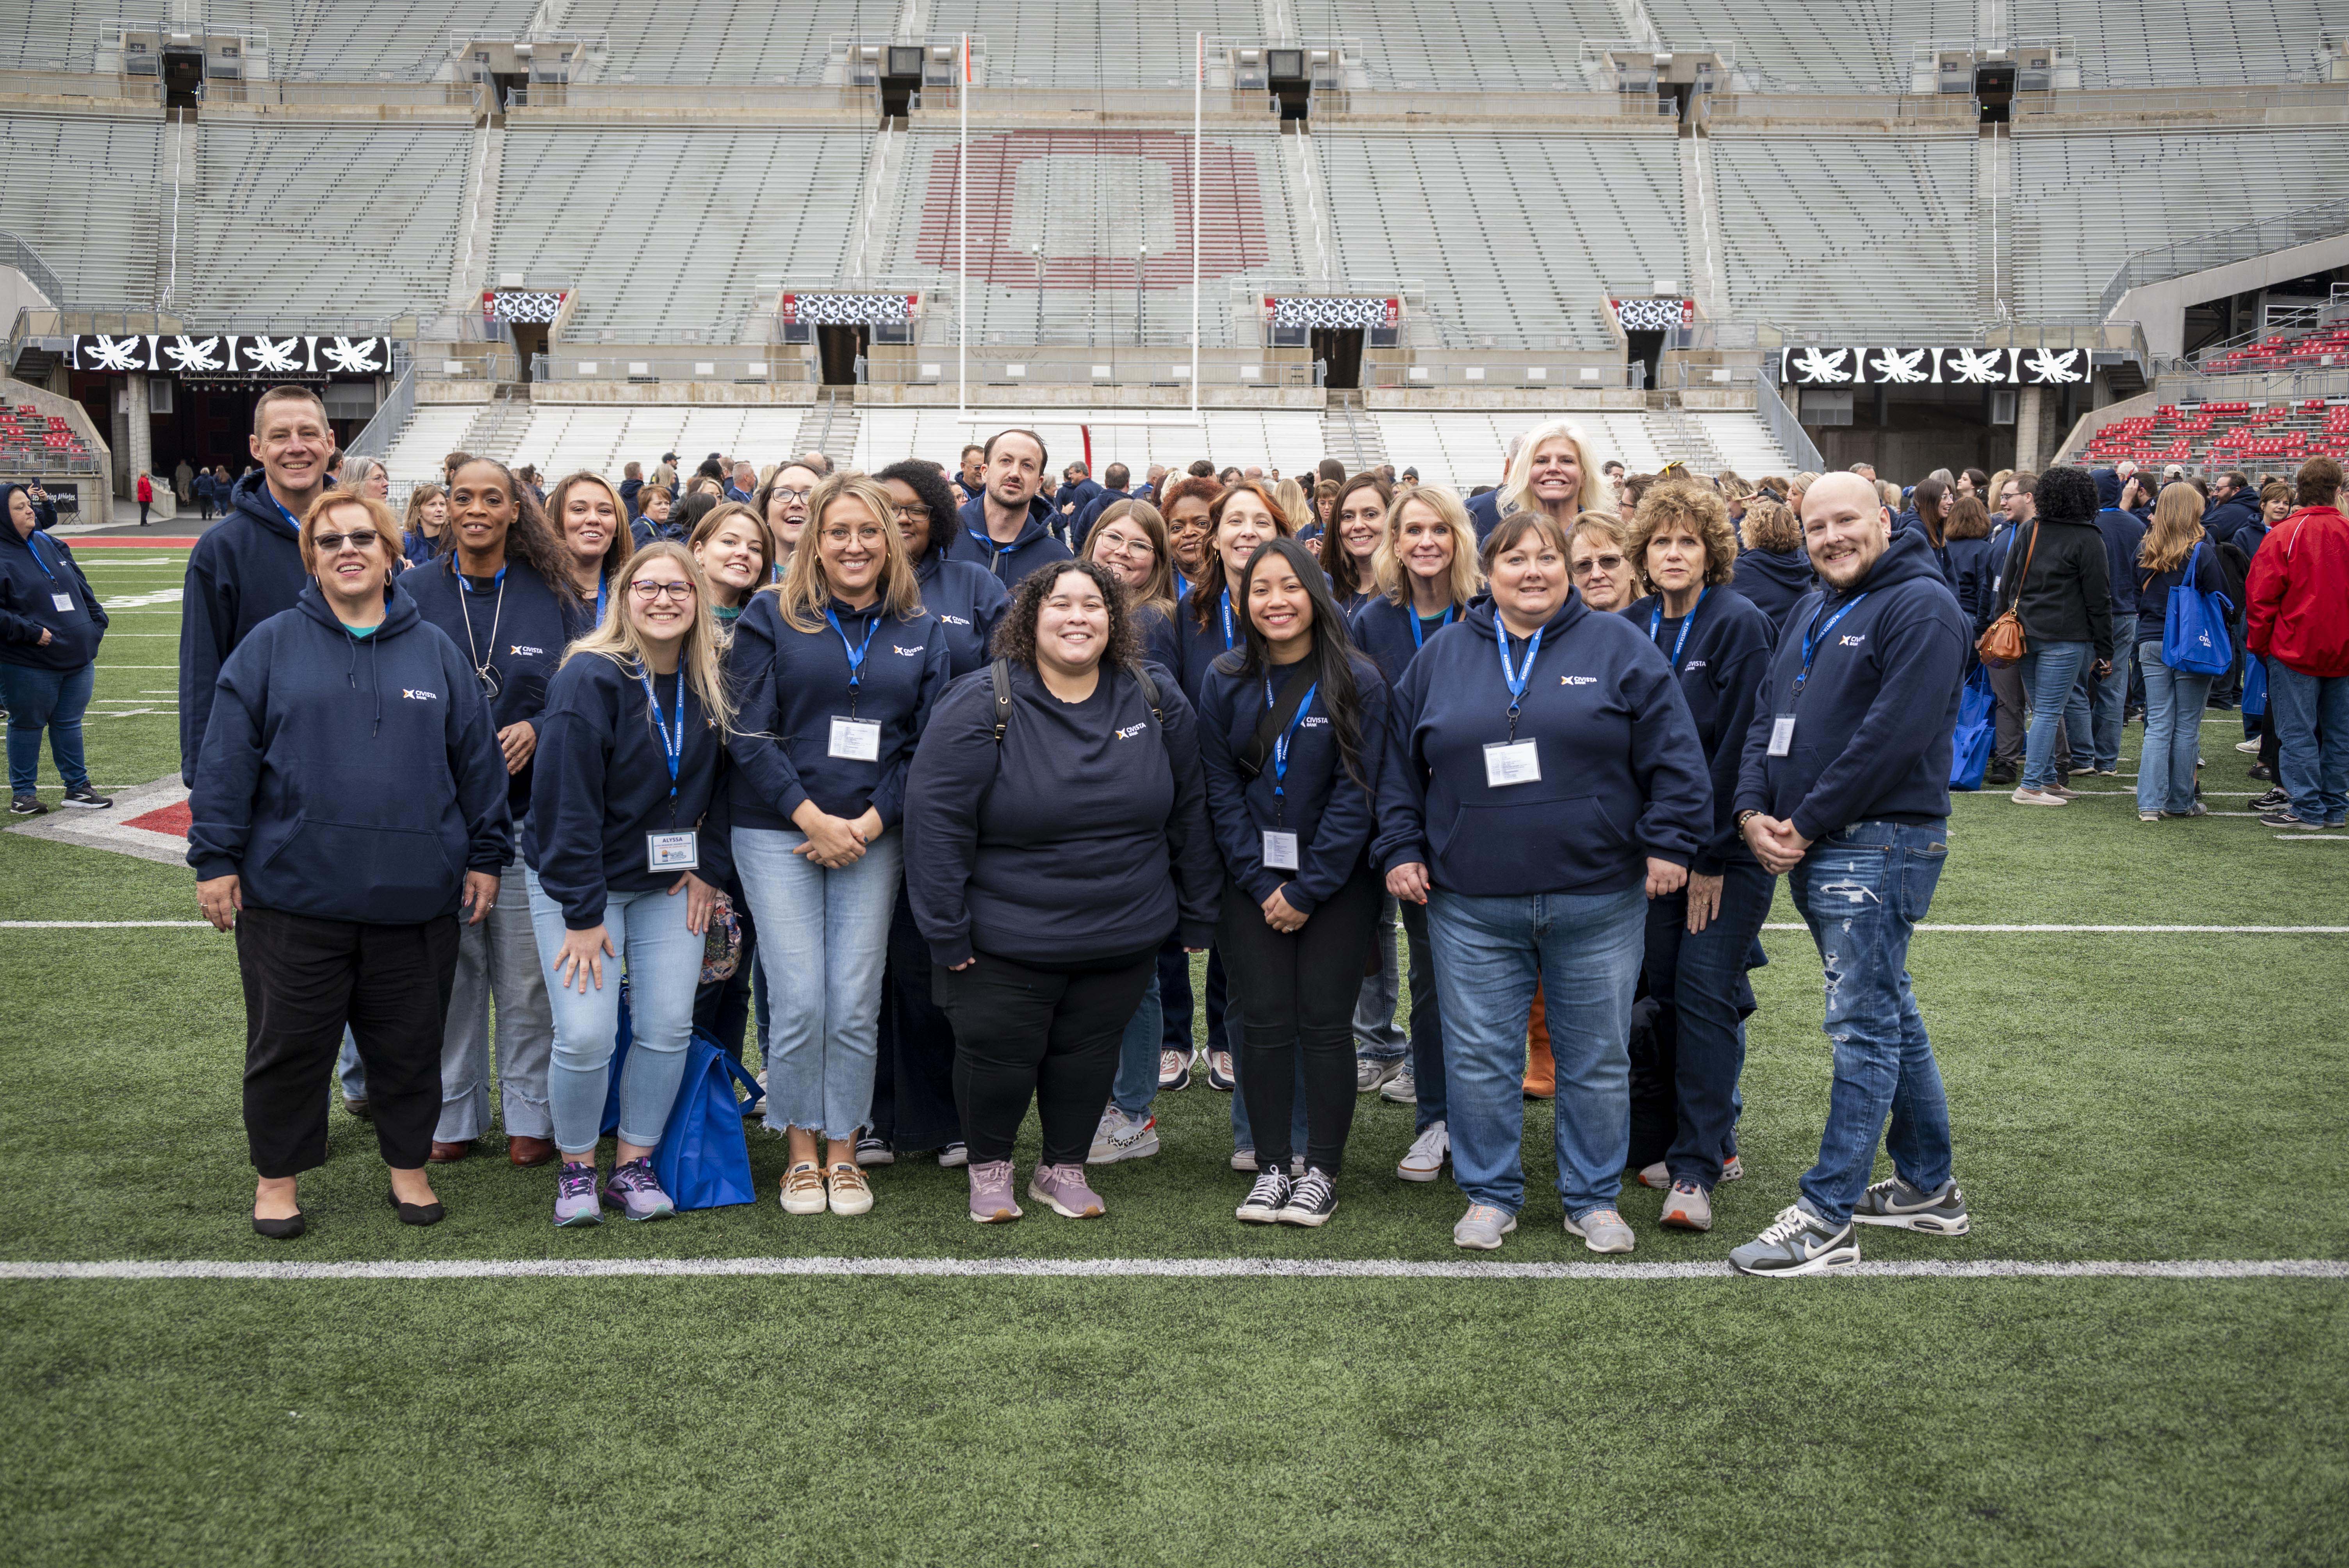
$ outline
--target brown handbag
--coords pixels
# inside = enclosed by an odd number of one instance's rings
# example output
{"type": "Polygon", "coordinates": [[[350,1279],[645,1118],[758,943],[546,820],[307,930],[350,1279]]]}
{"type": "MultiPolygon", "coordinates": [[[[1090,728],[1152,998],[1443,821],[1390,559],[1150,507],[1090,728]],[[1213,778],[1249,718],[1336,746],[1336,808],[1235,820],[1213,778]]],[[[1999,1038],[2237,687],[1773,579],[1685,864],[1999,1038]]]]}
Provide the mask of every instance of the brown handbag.
{"type": "Polygon", "coordinates": [[[1993,621],[1978,640],[1976,646],[1982,663],[1992,667],[2004,667],[2020,662],[2027,653],[2024,634],[2016,611],[2035,548],[2039,524],[2033,520],[2033,530],[2009,607],[1993,621]]]}

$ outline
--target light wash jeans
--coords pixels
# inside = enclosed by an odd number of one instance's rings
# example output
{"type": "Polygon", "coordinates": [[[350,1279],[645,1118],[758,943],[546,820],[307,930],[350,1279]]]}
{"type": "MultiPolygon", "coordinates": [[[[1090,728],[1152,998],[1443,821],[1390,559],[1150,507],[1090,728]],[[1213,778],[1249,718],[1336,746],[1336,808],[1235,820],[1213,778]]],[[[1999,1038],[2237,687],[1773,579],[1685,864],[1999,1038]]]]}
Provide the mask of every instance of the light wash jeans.
{"type": "Polygon", "coordinates": [[[758,927],[766,994],[761,1001],[772,1018],[766,1048],[767,1125],[779,1131],[791,1128],[819,1131],[829,1140],[852,1140],[870,1119],[876,1064],[879,1012],[890,926],[902,873],[903,833],[892,828],[850,866],[829,871],[792,851],[806,840],[797,830],[736,829],[732,837],[736,870],[758,927]]]}
{"type": "Polygon", "coordinates": [[[1121,1046],[1118,1068],[1110,1100],[1131,1119],[1138,1120],[1146,1116],[1157,1092],[1160,1056],[1163,1047],[1164,1016],[1159,986],[1154,981],[1145,991],[1143,1000],[1127,1026],[1121,1046]]]}
{"type": "Polygon", "coordinates": [[[1517,1212],[1526,1197],[1522,1161],[1526,1024],[1537,982],[1543,987],[1557,1082],[1555,1104],[1557,1183],[1569,1217],[1615,1206],[1629,1147],[1628,1034],[1631,1006],[1644,953],[1647,901],[1640,886],[1617,893],[1481,897],[1434,890],[1426,907],[1442,1010],[1447,1119],[1457,1185],[1471,1202],[1517,1212]]]}
{"type": "Polygon", "coordinates": [[[688,929],[688,895],[661,889],[608,894],[604,924],[616,955],[605,957],[602,986],[564,988],[552,971],[567,933],[563,910],[525,868],[529,904],[554,1025],[549,1093],[554,1140],[566,1160],[592,1156],[600,1134],[616,1042],[621,969],[627,977],[632,1033],[630,1048],[620,1078],[618,1137],[632,1145],[657,1148],[683,1077],[706,939],[688,929]]]}
{"type": "Polygon", "coordinates": [[[1362,979],[1352,1022],[1358,1058],[1383,1062],[1400,1061],[1410,1048],[1410,1039],[1395,1020],[1401,992],[1401,968],[1397,949],[1397,902],[1392,894],[1382,894],[1379,919],[1372,940],[1380,959],[1379,972],[1362,979]]]}
{"type": "Polygon", "coordinates": [[[2269,656],[2268,663],[2270,716],[2278,741],[2279,781],[2291,798],[2291,810],[2303,821],[2338,826],[2349,820],[2349,676],[2322,677],[2302,674],[2269,656]]]}
{"type": "Polygon", "coordinates": [[[2162,664],[2159,641],[2140,643],[2137,653],[2146,687],[2145,731],[2137,789],[2138,811],[2188,812],[2191,810],[2202,713],[2217,676],[2183,674],[2162,664]]]}
{"type": "Polygon", "coordinates": [[[1948,854],[1946,823],[1924,827],[1862,820],[1816,841],[1788,875],[1788,891],[1815,938],[1826,974],[1823,1030],[1833,1044],[1834,1076],[1818,1161],[1800,1180],[1801,1195],[1823,1220],[1837,1228],[1847,1222],[1868,1187],[1879,1137],[1884,1137],[1897,1174],[1922,1191],[1933,1191],[1951,1176],[1951,1143],[1947,1104],[1938,1068],[1905,965],[1910,933],[1926,913],[1948,854]]]}
{"type": "Polygon", "coordinates": [[[434,1140],[457,1143],[481,1138],[489,1127],[493,998],[496,1061],[500,1088],[501,1120],[507,1136],[552,1137],[553,1125],[547,1096],[554,1028],[523,863],[518,857],[502,871],[497,902],[482,923],[460,923],[459,954],[441,1053],[442,1105],[434,1140]]]}
{"type": "Polygon", "coordinates": [[[2092,732],[2093,719],[2079,679],[2091,660],[2092,644],[2082,642],[2044,642],[2026,654],[2021,664],[2025,692],[2032,709],[2020,788],[2036,791],[2053,787],[2056,771],[2055,746],[2059,723],[2065,727],[2074,750],[2080,750],[2092,732]]]}

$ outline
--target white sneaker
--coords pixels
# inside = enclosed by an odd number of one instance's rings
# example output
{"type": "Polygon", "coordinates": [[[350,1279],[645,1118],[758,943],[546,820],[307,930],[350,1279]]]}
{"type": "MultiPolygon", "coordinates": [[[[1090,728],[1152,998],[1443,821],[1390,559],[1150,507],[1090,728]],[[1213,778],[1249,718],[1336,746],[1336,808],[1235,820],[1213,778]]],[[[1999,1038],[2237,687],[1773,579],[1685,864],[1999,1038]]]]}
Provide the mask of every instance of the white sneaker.
{"type": "Polygon", "coordinates": [[[938,1151],[937,1164],[943,1168],[960,1168],[968,1167],[969,1160],[967,1145],[961,1140],[955,1140],[947,1144],[938,1151]]]}
{"type": "Polygon", "coordinates": [[[2069,802],[2064,796],[2054,791],[2037,790],[2017,788],[2010,797],[2012,802],[2020,805],[2053,807],[2065,807],[2069,802]]]}
{"type": "Polygon", "coordinates": [[[1439,1178],[1450,1153],[1450,1140],[1445,1122],[1437,1120],[1416,1137],[1395,1171],[1399,1179],[1417,1182],[1432,1182],[1439,1178]]]}
{"type": "Polygon", "coordinates": [[[1402,1069],[1379,1090],[1380,1098],[1387,1102],[1406,1105],[1415,1105],[1417,1101],[1414,1068],[1407,1061],[1402,1069]]]}
{"type": "Polygon", "coordinates": [[[1255,1172],[1257,1169],[1256,1154],[1252,1149],[1236,1149],[1230,1158],[1230,1168],[1236,1171],[1255,1172]]]}
{"type": "Polygon", "coordinates": [[[1639,1170],[1636,1180],[1643,1186],[1662,1191],[1669,1191],[1672,1182],[1666,1162],[1660,1161],[1639,1170]]]}
{"type": "Polygon", "coordinates": [[[1358,1057],[1357,1093],[1371,1093],[1381,1089],[1404,1070],[1407,1057],[1400,1057],[1385,1060],[1358,1057]]]}
{"type": "Polygon", "coordinates": [[[1121,1109],[1112,1105],[1106,1109],[1085,1161],[1090,1165],[1101,1165],[1152,1156],[1160,1152],[1161,1143],[1154,1130],[1154,1117],[1145,1115],[1138,1120],[1131,1119],[1121,1109]]]}
{"type": "Polygon", "coordinates": [[[2251,755],[2257,755],[2261,748],[2261,741],[2257,738],[2246,739],[2236,744],[2235,748],[2238,752],[2251,755]]]}

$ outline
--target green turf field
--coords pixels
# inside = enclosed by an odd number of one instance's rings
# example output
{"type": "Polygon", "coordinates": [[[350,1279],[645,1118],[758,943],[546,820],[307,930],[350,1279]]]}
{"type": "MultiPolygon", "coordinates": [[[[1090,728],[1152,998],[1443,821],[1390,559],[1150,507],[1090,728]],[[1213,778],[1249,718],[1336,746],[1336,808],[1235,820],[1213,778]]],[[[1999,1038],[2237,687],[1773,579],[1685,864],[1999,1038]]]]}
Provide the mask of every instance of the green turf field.
{"type": "MultiPolygon", "coordinates": [[[[2349,1281],[2310,1279],[1878,1277],[1770,1284],[1718,1276],[1663,1279],[802,1276],[0,1282],[5,1410],[18,1444],[0,1484],[12,1561],[37,1563],[418,1563],[509,1554],[628,1563],[2322,1563],[2349,1560],[2349,1281]]],[[[0,930],[0,1123],[14,1155],[0,1263],[774,1259],[1452,1261],[1453,1189],[1396,1182],[1409,1109],[1362,1099],[1336,1219],[1320,1233],[1237,1225],[1226,1099],[1200,1084],[1158,1102],[1164,1154],[1101,1173],[1107,1219],[977,1228],[962,1217],[962,1176],[918,1161],[877,1172],[871,1216],[789,1219],[769,1201],[652,1226],[553,1231],[550,1175],[478,1159],[434,1174],[452,1218],[429,1232],[394,1223],[370,1136],[337,1110],[330,1163],[303,1181],[311,1234],[288,1247],[254,1237],[237,1099],[243,1026],[231,940],[202,929],[0,930]]],[[[2349,1260],[2349,1202],[2331,1191],[2349,1087],[2349,935],[2117,933],[1923,933],[1911,964],[1945,1076],[1975,1233],[1958,1242],[1867,1232],[1871,1263],[2349,1260]]],[[[2001,793],[1959,799],[1937,923],[2349,925],[2349,834],[2285,842],[2248,817],[2138,825],[2130,798],[2092,794],[2061,813],[2012,808],[2001,793]]],[[[1626,1191],[1640,1264],[1713,1264],[1771,1218],[1814,1151],[1828,1080],[1816,957],[1800,932],[1770,932],[1745,1083],[1744,1182],[1722,1189],[1711,1237],[1660,1232],[1658,1193],[1626,1191]]],[[[193,920],[192,873],[100,851],[0,833],[0,921],[193,920]]],[[[175,603],[117,613],[88,746],[100,788],[143,784],[176,770],[175,603]]],[[[1528,1206],[1501,1263],[1588,1261],[1559,1226],[1546,1107],[1528,1107],[1528,1206]]],[[[83,548],[104,599],[176,588],[183,552],[83,548]]],[[[2245,781],[2231,714],[2205,727],[2212,808],[2240,810],[2245,781]]],[[[760,1135],[751,1158],[771,1193],[782,1144],[760,1135]]]]}

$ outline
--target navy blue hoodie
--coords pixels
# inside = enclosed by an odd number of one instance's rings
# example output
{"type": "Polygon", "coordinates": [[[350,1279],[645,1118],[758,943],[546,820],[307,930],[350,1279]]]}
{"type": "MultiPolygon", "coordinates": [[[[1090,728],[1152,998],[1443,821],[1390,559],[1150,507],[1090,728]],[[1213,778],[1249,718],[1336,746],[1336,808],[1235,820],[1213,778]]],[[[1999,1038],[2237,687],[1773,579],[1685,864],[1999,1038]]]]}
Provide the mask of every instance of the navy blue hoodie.
{"type": "Polygon", "coordinates": [[[1713,831],[1691,863],[1692,871],[1717,875],[1729,861],[1752,858],[1734,825],[1734,797],[1747,735],[1778,635],[1764,613],[1741,595],[1716,588],[1702,593],[1690,624],[1661,616],[1661,598],[1652,594],[1631,604],[1624,617],[1644,631],[1653,623],[1652,641],[1669,661],[1678,646],[1680,684],[1707,760],[1713,801],[1713,831]]]}
{"type": "Polygon", "coordinates": [[[1155,951],[1171,934],[1187,947],[1205,947],[1213,940],[1223,873],[1208,821],[1194,712],[1165,669],[1147,665],[1162,721],[1131,673],[1105,669],[1092,697],[1068,704],[1050,695],[1032,668],[1016,661],[1009,668],[1013,702],[1003,741],[997,743],[991,673],[978,671],[954,683],[940,701],[915,757],[906,796],[905,887],[916,923],[936,964],[952,967],[983,952],[1018,963],[1078,964],[1155,951]]]}
{"type": "Polygon", "coordinates": [[[1175,672],[1186,697],[1196,707],[1211,664],[1224,654],[1245,644],[1245,635],[1236,606],[1232,611],[1227,637],[1222,600],[1210,609],[1204,631],[1193,616],[1192,594],[1195,590],[1186,588],[1178,599],[1173,621],[1174,645],[1180,659],[1175,672]]]}
{"type": "Polygon", "coordinates": [[[983,567],[971,562],[949,560],[941,549],[926,552],[916,572],[924,605],[939,622],[949,655],[949,678],[959,676],[986,664],[990,639],[1009,603],[1009,594],[1001,582],[983,567]]]}
{"type": "MultiPolygon", "coordinates": [[[[500,688],[491,706],[493,726],[500,730],[523,721],[537,727],[548,683],[560,663],[573,628],[568,616],[578,614],[576,594],[566,586],[559,593],[525,562],[510,558],[498,586],[483,586],[458,575],[454,552],[400,576],[398,585],[415,603],[425,619],[441,629],[474,665],[486,661],[500,688]]],[[[535,758],[509,778],[510,810],[518,821],[528,811],[535,758]]]]}
{"type": "Polygon", "coordinates": [[[1464,502],[1480,548],[1496,526],[1500,518],[1500,491],[1496,488],[1467,498],[1464,502]]]}
{"type": "Polygon", "coordinates": [[[37,531],[21,537],[8,517],[10,494],[23,487],[0,484],[0,663],[59,671],[75,671],[94,660],[109,619],[64,542],[37,531]],[[69,605],[61,611],[56,603],[62,595],[69,605]],[[46,645],[39,641],[46,631],[50,638],[46,645]]]}
{"type": "Polygon", "coordinates": [[[486,704],[462,654],[399,593],[388,595],[384,622],[365,638],[345,629],[315,585],[243,639],[221,669],[191,794],[188,859],[201,880],[237,873],[246,903],[262,908],[322,919],[393,925],[419,923],[456,912],[466,871],[500,874],[512,851],[504,773],[486,704]]]}
{"type": "Polygon", "coordinates": [[[2223,501],[2215,500],[2207,504],[2204,521],[2205,532],[2217,542],[2231,542],[2239,528],[2260,523],[2261,516],[2257,490],[2246,488],[2223,501]]]}
{"type": "Polygon", "coordinates": [[[2133,513],[2118,508],[2124,485],[2115,469],[2092,470],[2101,509],[2095,522],[2105,541],[2116,643],[2127,643],[2128,618],[2137,614],[2138,609],[2136,564],[2147,525],[2133,513]]]}
{"type": "Polygon", "coordinates": [[[1991,602],[2002,555],[1990,538],[1950,541],[1946,547],[1945,559],[1953,589],[1970,625],[1983,618],[1979,612],[1991,602]]]}
{"type": "Polygon", "coordinates": [[[264,470],[256,469],[233,482],[225,518],[204,531],[191,551],[184,577],[179,675],[182,782],[193,787],[198,757],[203,744],[215,683],[231,653],[261,624],[294,606],[311,581],[300,557],[297,525],[267,490],[264,470]]]}
{"type": "Polygon", "coordinates": [[[1797,602],[1818,586],[1806,552],[1800,547],[1783,552],[1757,550],[1742,551],[1737,556],[1729,586],[1753,603],[1783,633],[1787,614],[1797,602]]]}
{"type": "Polygon", "coordinates": [[[905,774],[915,745],[948,679],[949,650],[940,624],[929,612],[905,620],[888,615],[880,601],[862,612],[833,603],[842,630],[822,622],[812,633],[795,630],[783,621],[779,593],[761,591],[738,620],[725,662],[739,701],[730,751],[735,767],[731,791],[735,828],[797,831],[792,814],[806,800],[831,816],[854,820],[870,806],[888,828],[903,817],[905,774]],[[878,759],[860,762],[829,756],[834,716],[881,721],[878,759]],[[850,692],[849,645],[866,651],[854,703],[850,692]]]}
{"type": "Polygon", "coordinates": [[[1461,618],[1458,609],[1433,621],[1422,621],[1408,603],[1398,604],[1380,595],[1364,601],[1350,615],[1350,632],[1356,646],[1375,663],[1391,688],[1398,684],[1424,641],[1432,639],[1436,632],[1461,618]]]}
{"type": "Polygon", "coordinates": [[[1071,551],[1050,532],[1050,525],[1057,515],[1051,502],[1040,495],[1030,497],[1028,521],[1018,538],[1008,545],[998,546],[988,535],[983,496],[966,502],[957,511],[956,532],[948,550],[948,559],[976,563],[996,575],[1007,590],[1016,587],[1025,576],[1044,564],[1071,559],[1071,551]]]}
{"type": "MultiPolygon", "coordinates": [[[[1243,777],[1235,759],[1246,752],[1266,711],[1267,674],[1232,674],[1218,666],[1206,679],[1197,713],[1210,819],[1228,875],[1259,905],[1278,890],[1299,913],[1308,914],[1336,892],[1362,864],[1374,826],[1373,800],[1345,771],[1322,695],[1317,690],[1290,731],[1286,777],[1276,802],[1276,769],[1270,758],[1254,780],[1243,777]],[[1262,861],[1262,830],[1278,828],[1299,835],[1299,869],[1295,872],[1268,871],[1262,861]]],[[[1332,655],[1352,657],[1359,689],[1362,778],[1375,787],[1384,739],[1388,701],[1385,682],[1371,661],[1332,646],[1332,655]]],[[[1277,705],[1313,663],[1309,660],[1268,671],[1269,686],[1277,705]]]]}
{"type": "Polygon", "coordinates": [[[563,908],[566,930],[590,930],[603,923],[608,895],[669,888],[680,873],[648,869],[647,834],[696,829],[699,880],[721,888],[733,877],[726,806],[723,738],[691,690],[674,676],[653,676],[654,694],[671,726],[683,701],[683,747],[672,799],[667,756],[638,669],[599,654],[584,654],[565,661],[549,682],[540,720],[531,807],[523,832],[523,854],[544,892],[563,908]]]}
{"type": "Polygon", "coordinates": [[[1103,486],[1098,488],[1090,500],[1079,508],[1071,520],[1069,541],[1073,550],[1081,553],[1087,536],[1102,513],[1120,500],[1133,499],[1133,492],[1103,486]]]}
{"type": "MultiPolygon", "coordinates": [[[[1573,592],[1540,634],[1514,737],[1537,742],[1540,779],[1497,789],[1488,786],[1485,746],[1510,740],[1509,693],[1501,673],[1496,610],[1487,603],[1428,641],[1392,695],[1386,771],[1380,781],[1380,828],[1374,853],[1385,870],[1422,861],[1438,888],[1473,896],[1615,893],[1642,883],[1648,857],[1689,865],[1712,830],[1713,815],[1705,760],[1687,705],[1662,653],[1627,617],[1591,611],[1573,592]]],[[[1524,663],[1526,644],[1512,638],[1511,663],[1524,663]]]]}
{"type": "Polygon", "coordinates": [[[1178,669],[1182,662],[1180,643],[1173,623],[1163,610],[1143,604],[1133,609],[1133,621],[1145,659],[1171,671],[1178,669]]]}
{"type": "Polygon", "coordinates": [[[1823,590],[1804,599],[1784,629],[1744,747],[1735,806],[1792,821],[1795,830],[1813,842],[1856,822],[1880,819],[1920,826],[1945,819],[1949,811],[1948,780],[1969,629],[1921,531],[1897,536],[1850,594],[1823,590]],[[1775,715],[1792,714],[1797,720],[1787,757],[1767,756],[1775,715]],[[1804,637],[1815,624],[1821,628],[1811,673],[1798,697],[1791,690],[1802,667],[1804,637]],[[1828,632],[1825,624],[1847,605],[1850,611],[1828,632]]]}

